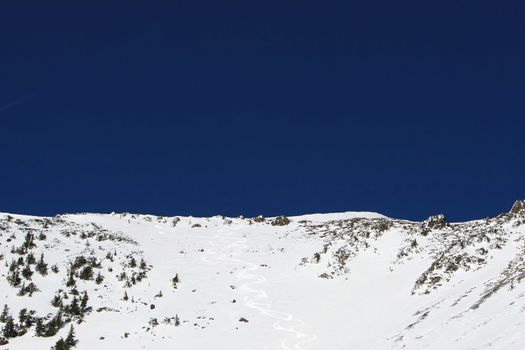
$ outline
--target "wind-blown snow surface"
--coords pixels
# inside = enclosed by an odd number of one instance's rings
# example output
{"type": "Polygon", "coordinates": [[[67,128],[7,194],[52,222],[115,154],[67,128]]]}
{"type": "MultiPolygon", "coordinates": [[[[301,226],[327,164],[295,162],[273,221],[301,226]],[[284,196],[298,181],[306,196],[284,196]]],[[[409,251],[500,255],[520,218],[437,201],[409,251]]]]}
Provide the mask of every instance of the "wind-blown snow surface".
{"type": "Polygon", "coordinates": [[[449,225],[442,216],[433,217],[421,223],[392,219],[373,213],[320,214],[292,217],[290,221],[258,218],[223,218],[162,217],[126,214],[78,214],[45,218],[0,214],[0,306],[7,304],[16,323],[20,309],[36,310],[34,316],[48,321],[60,309],[50,304],[54,295],[61,295],[63,306],[71,302],[74,290],[88,293],[89,299],[82,317],[64,314],[65,324],[58,334],[48,337],[35,337],[35,325],[28,326],[25,334],[11,338],[0,349],[50,349],[60,337],[66,338],[70,323],[74,324],[79,349],[308,349],[509,349],[525,348],[525,284],[520,282],[525,273],[525,210],[519,201],[511,212],[496,218],[449,225]],[[31,296],[19,296],[20,285],[15,287],[8,283],[11,261],[24,257],[26,266],[30,252],[38,259],[42,252],[49,267],[56,263],[58,271],[41,276],[30,263],[31,281],[40,289],[31,296]],[[75,286],[66,287],[71,264],[79,255],[93,260],[94,278],[82,281],[77,270],[74,275],[75,286]],[[19,249],[30,233],[35,239],[28,249],[19,249]],[[99,272],[104,281],[97,284],[94,279],[99,272]],[[176,274],[179,279],[175,289],[172,280],[176,274]],[[176,315],[181,325],[174,325],[176,315]]]}

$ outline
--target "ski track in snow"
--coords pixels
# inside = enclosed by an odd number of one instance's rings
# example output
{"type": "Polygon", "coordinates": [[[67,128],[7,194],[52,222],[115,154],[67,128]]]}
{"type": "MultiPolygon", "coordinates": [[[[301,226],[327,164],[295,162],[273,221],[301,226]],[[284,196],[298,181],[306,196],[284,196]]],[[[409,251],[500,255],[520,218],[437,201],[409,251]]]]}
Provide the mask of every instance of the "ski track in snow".
{"type": "MultiPolygon", "coordinates": [[[[260,268],[257,264],[243,260],[237,257],[248,247],[246,237],[240,238],[235,236],[234,231],[226,232],[222,229],[208,243],[215,248],[208,249],[207,253],[212,256],[219,262],[228,264],[241,265],[243,269],[237,273],[236,277],[241,280],[249,280],[240,286],[240,289],[250,294],[245,296],[243,299],[245,306],[258,310],[263,315],[276,319],[273,328],[279,331],[290,333],[291,335],[280,342],[281,349],[288,350],[304,350],[302,345],[317,340],[317,335],[303,333],[297,329],[304,326],[305,322],[286,312],[274,310],[269,303],[262,303],[258,301],[269,297],[264,289],[258,289],[253,287],[253,285],[260,285],[266,282],[266,277],[253,273],[260,268]]],[[[204,257],[203,262],[214,263],[208,257],[204,257]]],[[[267,345],[264,349],[268,349],[267,345]]]]}

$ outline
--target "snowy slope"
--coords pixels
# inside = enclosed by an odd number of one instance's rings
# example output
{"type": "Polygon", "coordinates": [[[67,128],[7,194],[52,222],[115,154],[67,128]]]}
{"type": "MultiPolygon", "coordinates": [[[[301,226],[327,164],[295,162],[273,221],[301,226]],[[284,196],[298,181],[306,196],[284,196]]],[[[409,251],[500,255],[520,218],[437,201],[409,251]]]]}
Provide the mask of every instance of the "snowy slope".
{"type": "MultiPolygon", "coordinates": [[[[520,282],[525,274],[525,204],[518,201],[510,212],[491,219],[451,224],[440,215],[421,222],[390,219],[379,214],[355,212],[307,215],[288,218],[163,217],[127,214],[77,214],[45,218],[0,214],[0,308],[6,303],[14,331],[0,349],[50,349],[61,338],[65,339],[73,323],[77,341],[76,349],[332,349],[525,349],[525,334],[522,330],[525,305],[525,284],[520,282]],[[43,252],[48,274],[37,272],[37,264],[43,252]],[[84,306],[71,306],[83,298],[85,292],[89,296],[84,306]],[[37,290],[29,297],[28,284],[33,283],[37,290]],[[58,313],[61,319],[60,327],[53,323],[58,313]],[[18,317],[24,307],[30,316],[18,317]]],[[[0,319],[0,328],[6,329],[6,322],[0,319]]]]}

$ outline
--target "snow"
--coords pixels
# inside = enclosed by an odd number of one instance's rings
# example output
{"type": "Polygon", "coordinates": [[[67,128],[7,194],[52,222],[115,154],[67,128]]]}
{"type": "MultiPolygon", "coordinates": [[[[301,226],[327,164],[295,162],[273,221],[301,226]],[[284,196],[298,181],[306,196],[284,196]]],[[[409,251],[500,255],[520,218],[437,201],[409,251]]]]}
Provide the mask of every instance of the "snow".
{"type": "Polygon", "coordinates": [[[296,221],[300,221],[304,220],[313,222],[314,223],[319,223],[337,220],[346,220],[358,218],[387,218],[384,215],[372,212],[360,212],[348,211],[350,212],[332,213],[325,213],[311,214],[298,216],[294,216],[290,217],[291,220],[296,221]]]}
{"type": "MultiPolygon", "coordinates": [[[[486,264],[455,272],[439,287],[427,294],[414,292],[414,283],[429,267],[435,259],[431,252],[446,241],[438,231],[427,237],[418,236],[419,250],[400,260],[399,252],[413,236],[403,227],[405,221],[367,240],[367,246],[346,261],[345,269],[328,278],[318,277],[334,267],[332,252],[342,247],[350,247],[348,238],[317,234],[317,224],[332,227],[354,220],[369,222],[391,219],[379,214],[366,212],[296,215],[288,226],[272,226],[269,222],[257,223],[248,219],[215,217],[207,218],[183,217],[178,218],[125,214],[79,214],[58,216],[60,223],[45,230],[48,239],[38,242],[34,252],[37,259],[43,251],[49,264],[58,264],[61,272],[43,277],[35,273],[32,281],[41,289],[31,297],[21,297],[5,280],[7,268],[2,260],[0,270],[0,305],[8,304],[14,316],[25,306],[43,316],[57,311],[50,302],[57,289],[63,288],[68,260],[90,251],[102,260],[103,284],[97,285],[92,281],[78,281],[78,291],[89,291],[89,305],[95,310],[105,307],[111,310],[88,313],[82,323],[74,325],[79,343],[75,349],[239,349],[331,350],[364,349],[517,349],[525,347],[524,321],[525,287],[521,283],[500,290],[474,310],[470,307],[481,297],[489,282],[499,279],[511,261],[522,253],[525,226],[499,225],[508,235],[508,242],[499,250],[489,251],[486,264]],[[151,267],[145,280],[125,289],[115,276],[122,268],[128,254],[143,257],[151,267]],[[87,239],[80,239],[78,235],[64,236],[63,230],[88,231],[95,228],[125,235],[135,242],[87,239]],[[332,244],[319,263],[303,262],[322,249],[328,239],[332,244]],[[164,324],[163,319],[180,316],[181,325],[164,324]],[[106,253],[117,251],[114,263],[105,259],[106,253]],[[177,274],[181,278],[178,287],[173,288],[171,279],[177,274]],[[148,326],[152,318],[158,319],[158,326],[148,326]],[[122,300],[125,290],[131,300],[122,300]],[[163,297],[155,297],[161,290],[163,297]]],[[[11,215],[12,219],[27,222],[29,227],[11,222],[0,232],[0,251],[7,263],[11,261],[11,247],[22,243],[26,227],[39,229],[34,217],[11,215]],[[12,242],[6,240],[14,233],[16,237],[12,242]]],[[[59,337],[65,337],[70,327],[66,326],[55,336],[49,338],[35,337],[33,328],[25,336],[9,339],[9,344],[0,348],[13,350],[30,348],[49,349],[59,337]]],[[[6,220],[7,214],[0,214],[0,219],[6,220]]],[[[474,253],[472,247],[464,251],[474,253]]]]}

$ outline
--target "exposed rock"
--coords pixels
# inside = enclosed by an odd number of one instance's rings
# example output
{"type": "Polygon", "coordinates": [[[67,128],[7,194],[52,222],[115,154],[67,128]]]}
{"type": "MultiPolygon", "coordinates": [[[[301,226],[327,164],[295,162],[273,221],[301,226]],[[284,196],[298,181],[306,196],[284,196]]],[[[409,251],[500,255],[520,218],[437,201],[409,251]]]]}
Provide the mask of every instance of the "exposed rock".
{"type": "Polygon", "coordinates": [[[272,226],[285,226],[289,224],[290,222],[290,220],[285,216],[279,216],[275,218],[271,223],[272,226]]]}
{"type": "Polygon", "coordinates": [[[514,204],[510,211],[510,213],[515,214],[522,213],[520,212],[525,212],[525,200],[517,200],[514,204]]]}
{"type": "Polygon", "coordinates": [[[253,220],[253,221],[257,223],[261,223],[265,221],[265,220],[264,216],[260,215],[251,219],[253,220]]]}
{"type": "Polygon", "coordinates": [[[422,224],[424,228],[433,229],[441,229],[447,226],[448,226],[448,222],[446,220],[444,215],[443,214],[439,214],[439,215],[432,216],[425,220],[422,224]]]}

